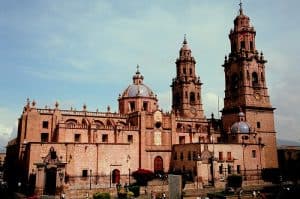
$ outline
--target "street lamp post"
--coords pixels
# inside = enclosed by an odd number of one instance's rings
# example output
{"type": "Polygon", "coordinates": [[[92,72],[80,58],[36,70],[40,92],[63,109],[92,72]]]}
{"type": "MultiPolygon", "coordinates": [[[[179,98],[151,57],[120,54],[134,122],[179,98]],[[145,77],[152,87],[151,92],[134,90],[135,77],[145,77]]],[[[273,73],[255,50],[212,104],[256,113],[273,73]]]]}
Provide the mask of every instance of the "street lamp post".
{"type": "Polygon", "coordinates": [[[92,173],[92,169],[90,169],[90,189],[91,191],[92,182],[91,184],[92,173]]]}
{"type": "Polygon", "coordinates": [[[128,175],[129,179],[128,182],[130,186],[130,164],[131,156],[129,155],[127,155],[127,160],[126,161],[128,165],[128,175]]]}
{"type": "Polygon", "coordinates": [[[215,148],[214,147],[214,138],[212,134],[210,138],[211,140],[211,142],[213,146],[213,153],[211,159],[211,168],[212,180],[212,184],[213,188],[215,184],[215,180],[214,177],[215,179],[214,170],[214,161],[215,159],[214,154],[215,156],[214,152],[215,148]]]}
{"type": "Polygon", "coordinates": [[[128,171],[129,169],[128,177],[129,175],[129,186],[130,184],[130,173],[131,171],[129,167],[128,171]]]}

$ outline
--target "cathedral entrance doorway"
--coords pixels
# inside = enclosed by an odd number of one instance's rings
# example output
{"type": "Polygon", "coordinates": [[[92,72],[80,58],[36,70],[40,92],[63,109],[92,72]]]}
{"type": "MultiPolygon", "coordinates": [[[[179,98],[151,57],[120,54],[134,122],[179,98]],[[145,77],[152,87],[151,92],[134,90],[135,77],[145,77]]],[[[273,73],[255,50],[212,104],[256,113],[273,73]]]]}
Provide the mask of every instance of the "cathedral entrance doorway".
{"type": "Polygon", "coordinates": [[[63,191],[64,186],[64,182],[63,180],[65,176],[65,167],[66,163],[65,163],[60,160],[59,159],[54,147],[51,146],[48,153],[46,157],[43,158],[43,162],[39,163],[35,163],[36,167],[36,173],[33,169],[32,176],[30,177],[32,177],[31,181],[34,183],[35,181],[35,186],[33,186],[35,192],[38,194],[55,195],[59,191],[63,191]]]}
{"type": "Polygon", "coordinates": [[[56,181],[57,171],[56,167],[51,167],[53,168],[46,169],[45,174],[46,174],[45,187],[45,194],[50,195],[55,195],[56,189],[56,181]]]}
{"type": "Polygon", "coordinates": [[[120,171],[118,169],[114,169],[112,173],[112,183],[120,184],[118,183],[120,183],[120,171]]]}
{"type": "Polygon", "coordinates": [[[163,160],[161,156],[157,156],[156,158],[155,156],[154,163],[154,173],[157,173],[162,174],[164,172],[163,165],[163,160]]]}

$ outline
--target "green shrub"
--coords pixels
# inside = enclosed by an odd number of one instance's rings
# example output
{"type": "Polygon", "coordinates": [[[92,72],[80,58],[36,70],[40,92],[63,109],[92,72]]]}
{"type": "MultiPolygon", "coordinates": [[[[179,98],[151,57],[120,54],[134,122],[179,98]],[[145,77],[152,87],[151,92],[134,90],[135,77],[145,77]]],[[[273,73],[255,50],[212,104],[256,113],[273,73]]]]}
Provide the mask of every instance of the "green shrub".
{"type": "Polygon", "coordinates": [[[138,170],[133,172],[132,175],[136,181],[137,184],[142,186],[146,186],[148,182],[149,181],[153,180],[155,176],[153,172],[149,170],[143,169],[138,169],[138,170]]]}
{"type": "Polygon", "coordinates": [[[99,193],[95,193],[93,196],[93,199],[111,199],[110,194],[109,193],[105,193],[97,192],[99,193]]]}
{"type": "Polygon", "coordinates": [[[237,188],[241,187],[242,185],[242,176],[238,175],[231,175],[227,177],[227,183],[228,187],[232,187],[236,189],[237,188]]]}
{"type": "Polygon", "coordinates": [[[130,191],[128,191],[127,194],[127,199],[135,198],[134,197],[134,193],[130,191]]]}
{"type": "Polygon", "coordinates": [[[128,187],[128,190],[134,194],[134,197],[138,197],[140,194],[140,186],[136,185],[132,185],[128,187]]]}

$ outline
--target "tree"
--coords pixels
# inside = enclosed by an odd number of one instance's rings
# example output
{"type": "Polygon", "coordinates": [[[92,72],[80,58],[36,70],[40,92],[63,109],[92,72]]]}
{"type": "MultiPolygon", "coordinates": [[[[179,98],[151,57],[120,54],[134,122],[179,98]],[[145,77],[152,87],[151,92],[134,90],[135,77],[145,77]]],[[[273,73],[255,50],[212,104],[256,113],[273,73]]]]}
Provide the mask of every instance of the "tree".
{"type": "Polygon", "coordinates": [[[132,175],[136,181],[137,184],[141,186],[146,186],[149,180],[150,182],[153,178],[154,180],[155,175],[152,171],[144,169],[138,169],[138,170],[133,172],[132,175]]]}

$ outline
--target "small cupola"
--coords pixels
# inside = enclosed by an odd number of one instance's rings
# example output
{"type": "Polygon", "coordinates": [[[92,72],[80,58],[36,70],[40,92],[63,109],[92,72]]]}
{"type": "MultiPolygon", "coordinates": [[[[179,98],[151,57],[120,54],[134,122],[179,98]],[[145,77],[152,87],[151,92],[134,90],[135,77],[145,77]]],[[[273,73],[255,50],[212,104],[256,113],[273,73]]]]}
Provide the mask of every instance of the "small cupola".
{"type": "Polygon", "coordinates": [[[250,133],[250,126],[245,120],[245,115],[241,110],[239,114],[238,113],[239,121],[234,123],[231,127],[231,133],[236,134],[243,133],[241,134],[246,134],[250,133]]]}
{"type": "Polygon", "coordinates": [[[184,35],[184,40],[182,46],[180,50],[180,57],[190,57],[191,55],[191,50],[188,44],[186,37],[186,35],[184,35]]]}

